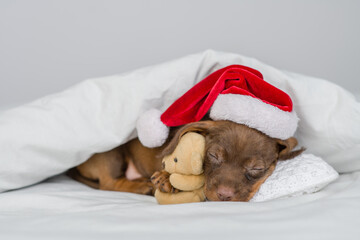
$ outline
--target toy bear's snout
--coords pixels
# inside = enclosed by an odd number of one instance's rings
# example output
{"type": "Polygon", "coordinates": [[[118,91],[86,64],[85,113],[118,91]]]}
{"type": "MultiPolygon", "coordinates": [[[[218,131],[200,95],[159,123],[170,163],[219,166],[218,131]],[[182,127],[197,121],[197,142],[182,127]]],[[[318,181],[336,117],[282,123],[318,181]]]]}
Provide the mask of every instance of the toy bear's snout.
{"type": "MultiPolygon", "coordinates": [[[[165,162],[162,162],[162,167],[164,170],[166,165],[165,162]]],[[[176,164],[178,161],[179,160],[175,157],[173,160],[176,164]]]]}

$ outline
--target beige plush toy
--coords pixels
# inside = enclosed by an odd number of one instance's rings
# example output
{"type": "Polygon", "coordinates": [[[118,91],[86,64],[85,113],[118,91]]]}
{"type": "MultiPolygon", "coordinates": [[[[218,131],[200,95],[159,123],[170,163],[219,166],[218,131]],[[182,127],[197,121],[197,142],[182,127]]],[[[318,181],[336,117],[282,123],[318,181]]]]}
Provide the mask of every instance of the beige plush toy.
{"type": "Polygon", "coordinates": [[[205,197],[203,189],[204,184],[203,165],[205,150],[205,138],[201,134],[190,132],[181,137],[179,143],[173,153],[163,158],[163,162],[164,170],[171,174],[170,175],[169,181],[174,188],[181,190],[179,193],[165,193],[157,189],[155,193],[155,197],[159,204],[174,204],[196,202],[200,202],[205,200],[205,197]]]}

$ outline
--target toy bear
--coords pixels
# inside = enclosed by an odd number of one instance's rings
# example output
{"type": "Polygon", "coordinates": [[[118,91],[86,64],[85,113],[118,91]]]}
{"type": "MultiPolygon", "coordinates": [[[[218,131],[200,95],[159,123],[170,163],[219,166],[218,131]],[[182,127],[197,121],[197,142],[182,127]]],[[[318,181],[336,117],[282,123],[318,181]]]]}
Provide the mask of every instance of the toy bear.
{"type": "Polygon", "coordinates": [[[174,204],[196,202],[200,202],[205,200],[205,197],[203,189],[204,184],[203,165],[205,150],[205,137],[200,134],[194,132],[190,132],[182,136],[177,146],[172,154],[164,157],[162,161],[164,170],[170,174],[169,180],[171,185],[181,191],[176,193],[165,193],[156,188],[155,197],[159,204],[174,204]]]}

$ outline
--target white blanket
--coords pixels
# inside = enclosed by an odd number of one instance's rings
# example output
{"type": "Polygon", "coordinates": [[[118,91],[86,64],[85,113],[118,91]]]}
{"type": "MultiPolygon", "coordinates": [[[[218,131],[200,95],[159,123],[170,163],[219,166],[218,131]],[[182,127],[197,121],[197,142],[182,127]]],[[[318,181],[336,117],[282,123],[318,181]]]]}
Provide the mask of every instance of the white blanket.
{"type": "Polygon", "coordinates": [[[309,152],[321,157],[339,172],[351,172],[360,169],[360,105],[351,94],[338,86],[323,80],[281,71],[256,60],[239,55],[212,51],[207,51],[203,53],[191,55],[177,60],[119,75],[87,80],[63,92],[45,97],[26,105],[4,112],[0,116],[0,192],[30,185],[62,172],[83,162],[96,152],[102,152],[113,148],[136,136],[135,123],[141,113],[151,108],[165,109],[176,99],[211,72],[231,64],[240,64],[255,68],[262,72],[265,80],[289,93],[294,103],[294,107],[300,119],[299,127],[296,134],[301,146],[307,147],[309,152]]]}

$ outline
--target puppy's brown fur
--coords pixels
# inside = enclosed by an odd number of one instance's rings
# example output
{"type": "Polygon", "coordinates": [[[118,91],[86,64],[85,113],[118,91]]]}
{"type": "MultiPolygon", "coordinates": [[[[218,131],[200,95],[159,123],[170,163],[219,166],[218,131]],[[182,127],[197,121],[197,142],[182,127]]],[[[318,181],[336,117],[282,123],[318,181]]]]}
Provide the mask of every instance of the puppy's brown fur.
{"type": "Polygon", "coordinates": [[[205,194],[207,199],[215,201],[249,201],[262,184],[275,168],[277,161],[290,159],[300,154],[304,149],[292,151],[297,144],[296,138],[290,138],[286,140],[282,140],[271,138],[264,134],[247,126],[227,121],[201,121],[195,123],[191,123],[172,131],[168,140],[163,147],[150,149],[145,147],[136,139],[107,152],[93,155],[89,160],[70,171],[70,175],[77,180],[97,189],[130,192],[144,194],[153,194],[154,186],[165,192],[175,192],[169,182],[167,173],[161,171],[161,163],[162,157],[173,152],[181,137],[188,132],[198,132],[204,135],[206,140],[206,155],[204,164],[205,182],[205,194]],[[142,178],[131,181],[124,176],[130,160],[135,166],[142,178]]]}

